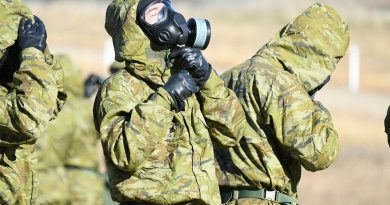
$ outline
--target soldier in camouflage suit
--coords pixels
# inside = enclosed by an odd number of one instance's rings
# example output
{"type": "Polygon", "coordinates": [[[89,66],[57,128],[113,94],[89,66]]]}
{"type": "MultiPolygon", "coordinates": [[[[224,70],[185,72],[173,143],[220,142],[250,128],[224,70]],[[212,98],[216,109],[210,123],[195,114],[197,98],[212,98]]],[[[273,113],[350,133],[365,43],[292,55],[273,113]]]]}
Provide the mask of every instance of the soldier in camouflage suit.
{"type": "Polygon", "coordinates": [[[175,111],[179,108],[165,87],[173,80],[188,74],[187,71],[171,69],[167,64],[166,58],[168,50],[158,52],[151,49],[149,40],[142,32],[136,23],[136,11],[139,0],[115,0],[109,5],[106,15],[106,29],[113,39],[114,46],[116,53],[116,61],[126,61],[126,68],[121,70],[106,80],[100,90],[95,100],[94,113],[96,129],[100,132],[103,147],[108,163],[108,171],[111,194],[114,200],[124,204],[221,204],[217,179],[215,173],[214,155],[211,138],[222,146],[234,146],[237,142],[245,124],[245,115],[235,94],[224,86],[223,82],[215,72],[210,72],[210,76],[197,94],[189,96],[184,100],[185,104],[184,111],[175,111]]]}
{"type": "Polygon", "coordinates": [[[50,53],[46,44],[46,32],[43,24],[38,18],[34,18],[29,9],[19,0],[10,1],[0,0],[0,97],[0,125],[0,205],[30,205],[34,203],[37,192],[37,175],[34,169],[37,159],[34,150],[34,145],[40,132],[44,130],[50,120],[54,119],[64,103],[66,95],[63,91],[63,76],[61,68],[50,53]]]}
{"type": "Polygon", "coordinates": [[[390,106],[389,106],[386,117],[384,122],[385,128],[385,133],[387,134],[388,138],[388,143],[390,147],[390,106]]]}
{"type": "Polygon", "coordinates": [[[314,93],[324,85],[339,61],[344,55],[349,44],[349,35],[347,26],[334,10],[323,4],[315,4],[308,9],[285,27],[250,59],[223,74],[223,78],[227,86],[235,91],[247,115],[247,119],[253,134],[248,134],[240,140],[239,145],[227,151],[217,149],[216,154],[220,168],[218,172],[221,188],[222,201],[227,204],[295,204],[297,196],[297,186],[301,176],[301,166],[310,171],[315,171],[327,168],[335,160],[338,150],[338,137],[332,123],[330,114],[321,103],[313,100],[314,93]]]}
{"type": "Polygon", "coordinates": [[[68,100],[57,120],[50,124],[49,128],[41,137],[37,144],[37,150],[39,163],[38,165],[40,188],[37,203],[39,205],[59,205],[63,204],[82,205],[98,205],[103,203],[103,176],[98,172],[99,164],[99,151],[98,146],[100,146],[99,139],[93,124],[92,107],[92,102],[84,97],[82,73],[78,67],[74,65],[70,58],[66,56],[57,56],[58,62],[62,65],[65,75],[65,89],[68,94],[68,100]]]}

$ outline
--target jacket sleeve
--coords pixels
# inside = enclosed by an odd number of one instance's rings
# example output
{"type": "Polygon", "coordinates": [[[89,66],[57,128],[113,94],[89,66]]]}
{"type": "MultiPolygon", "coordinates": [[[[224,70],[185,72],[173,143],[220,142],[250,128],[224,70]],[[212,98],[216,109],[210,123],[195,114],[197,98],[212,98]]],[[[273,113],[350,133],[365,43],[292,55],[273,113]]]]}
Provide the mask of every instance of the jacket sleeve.
{"type": "Polygon", "coordinates": [[[240,103],[235,93],[224,85],[224,81],[219,77],[215,71],[213,70],[209,79],[201,90],[200,92],[202,107],[202,112],[204,116],[212,138],[217,141],[221,145],[227,147],[235,146],[244,134],[245,126],[247,125],[245,115],[240,103]]]}
{"type": "Polygon", "coordinates": [[[303,167],[309,171],[315,171],[324,169],[330,166],[336,158],[338,151],[338,136],[333,126],[330,114],[324,106],[319,102],[313,101],[302,87],[298,82],[285,87],[281,94],[276,94],[270,95],[273,100],[269,100],[270,103],[267,111],[270,115],[278,139],[289,152],[292,157],[300,161],[303,167]]]}
{"type": "Polygon", "coordinates": [[[45,58],[42,52],[34,48],[27,48],[22,51],[20,69],[13,74],[13,89],[10,89],[6,94],[1,97],[0,104],[0,144],[15,145],[34,142],[37,134],[44,130],[52,117],[55,108],[58,91],[55,77],[51,68],[45,61],[45,58]]]}
{"type": "Polygon", "coordinates": [[[52,69],[53,70],[56,81],[57,88],[58,90],[56,102],[56,106],[53,113],[51,120],[54,120],[58,115],[65,103],[67,98],[67,94],[64,89],[64,75],[63,71],[62,66],[57,60],[54,56],[55,55],[51,54],[47,46],[44,52],[46,62],[52,69]]]}
{"type": "Polygon", "coordinates": [[[136,95],[142,96],[146,92],[146,88],[135,80],[131,80],[121,77],[122,73],[117,73],[114,77],[107,80],[100,90],[95,101],[94,110],[95,125],[100,134],[104,151],[107,158],[109,158],[116,167],[124,171],[133,172],[137,170],[153,152],[153,157],[159,156],[164,158],[163,154],[156,154],[161,148],[165,138],[169,133],[171,127],[174,114],[171,110],[171,100],[168,93],[161,88],[151,95],[146,101],[138,100],[136,95]]]}

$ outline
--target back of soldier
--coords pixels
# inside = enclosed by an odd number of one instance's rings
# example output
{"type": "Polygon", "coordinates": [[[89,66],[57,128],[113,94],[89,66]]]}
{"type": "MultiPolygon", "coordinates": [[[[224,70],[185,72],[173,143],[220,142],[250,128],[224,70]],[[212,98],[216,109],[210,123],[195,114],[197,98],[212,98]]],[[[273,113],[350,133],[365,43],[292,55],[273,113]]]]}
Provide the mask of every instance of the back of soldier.
{"type": "Polygon", "coordinates": [[[222,201],[228,204],[297,204],[297,188],[301,175],[301,166],[310,171],[316,171],[324,169],[332,164],[338,154],[338,136],[333,126],[330,114],[320,102],[314,100],[315,93],[323,87],[328,81],[339,60],[345,55],[349,42],[348,27],[334,10],[326,5],[318,3],[312,6],[286,26],[251,58],[222,75],[227,86],[236,92],[247,115],[248,121],[251,127],[258,134],[245,136],[239,145],[227,153],[228,157],[218,157],[221,170],[220,179],[222,201]]]}
{"type": "Polygon", "coordinates": [[[100,146],[93,124],[92,113],[92,101],[88,99],[84,98],[83,80],[80,70],[73,63],[69,57],[62,55],[57,57],[59,62],[63,67],[66,81],[65,88],[68,92],[68,101],[59,117],[57,121],[53,122],[38,144],[37,148],[39,155],[39,179],[41,185],[37,204],[102,204],[103,194],[103,178],[98,170],[99,164],[99,151],[98,146],[100,146]]]}

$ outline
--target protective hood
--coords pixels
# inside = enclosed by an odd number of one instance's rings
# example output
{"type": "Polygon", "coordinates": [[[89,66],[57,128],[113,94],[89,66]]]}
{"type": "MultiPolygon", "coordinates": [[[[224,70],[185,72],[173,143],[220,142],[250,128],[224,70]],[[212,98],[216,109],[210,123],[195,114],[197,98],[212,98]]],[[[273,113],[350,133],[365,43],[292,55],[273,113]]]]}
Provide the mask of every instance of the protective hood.
{"type": "Polygon", "coordinates": [[[18,31],[19,23],[22,17],[33,18],[33,16],[31,12],[27,6],[19,0],[8,1],[6,0],[0,0],[0,59],[4,54],[6,49],[14,44],[16,40],[18,35],[18,31]]]}
{"type": "Polygon", "coordinates": [[[310,7],[303,13],[285,27],[263,48],[259,51],[257,55],[262,56],[269,56],[264,59],[273,59],[272,64],[295,75],[300,82],[309,93],[320,85],[331,75],[340,59],[345,55],[350,41],[348,26],[333,9],[321,3],[317,3],[310,7]]]}
{"type": "Polygon", "coordinates": [[[147,81],[162,85],[166,82],[170,75],[169,72],[165,72],[165,58],[167,51],[161,51],[157,52],[152,50],[150,44],[150,40],[145,35],[136,23],[136,12],[139,0],[114,0],[108,7],[106,13],[105,29],[112,38],[115,51],[115,57],[117,61],[126,61],[127,68],[137,76],[147,81]]]}
{"type": "Polygon", "coordinates": [[[62,67],[64,74],[64,90],[69,94],[79,97],[83,97],[84,90],[83,79],[81,71],[74,63],[69,56],[63,55],[57,55],[56,58],[58,64],[62,67]]]}

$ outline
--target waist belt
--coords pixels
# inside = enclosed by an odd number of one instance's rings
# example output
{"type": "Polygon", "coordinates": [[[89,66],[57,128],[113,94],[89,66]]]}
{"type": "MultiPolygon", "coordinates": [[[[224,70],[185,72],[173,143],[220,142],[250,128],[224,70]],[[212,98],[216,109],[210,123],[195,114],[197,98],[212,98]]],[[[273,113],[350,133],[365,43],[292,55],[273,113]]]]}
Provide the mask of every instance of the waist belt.
{"type": "Polygon", "coordinates": [[[245,198],[251,198],[268,200],[276,202],[283,204],[286,204],[297,205],[297,201],[295,198],[277,191],[269,191],[265,189],[248,190],[242,189],[237,190],[233,189],[224,189],[222,188],[220,192],[221,192],[221,199],[223,204],[229,202],[233,200],[245,198]]]}
{"type": "Polygon", "coordinates": [[[103,175],[97,170],[92,168],[82,167],[70,165],[65,165],[65,169],[72,170],[84,171],[87,172],[92,173],[98,175],[103,175]]]}

